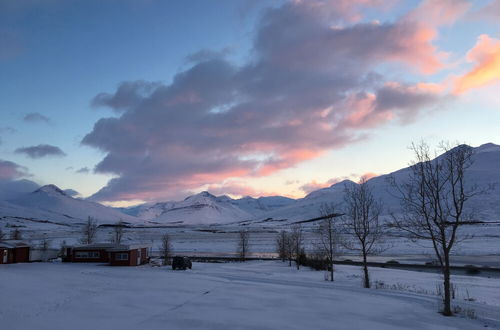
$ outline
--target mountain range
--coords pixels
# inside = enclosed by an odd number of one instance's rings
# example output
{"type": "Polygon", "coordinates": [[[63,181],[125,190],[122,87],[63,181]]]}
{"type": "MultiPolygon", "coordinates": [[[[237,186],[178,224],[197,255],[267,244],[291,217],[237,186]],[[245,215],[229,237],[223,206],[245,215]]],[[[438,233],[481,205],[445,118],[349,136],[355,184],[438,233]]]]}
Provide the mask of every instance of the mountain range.
{"type": "MultiPolygon", "coordinates": [[[[248,197],[233,199],[227,196],[215,196],[206,191],[188,197],[181,201],[170,201],[147,204],[126,208],[116,209],[75,197],[53,185],[43,186],[30,193],[18,194],[15,198],[8,201],[0,201],[0,217],[9,221],[24,219],[31,221],[44,221],[70,225],[82,223],[90,216],[96,218],[99,223],[115,223],[121,220],[131,224],[152,225],[177,224],[181,225],[222,224],[243,222],[250,223],[305,220],[318,217],[322,204],[334,204],[341,207],[343,200],[345,185],[356,185],[353,181],[345,180],[329,187],[313,191],[303,198],[297,200],[281,196],[274,196],[254,198],[248,197]]],[[[467,179],[479,187],[488,188],[486,192],[471,199],[469,205],[475,212],[476,219],[486,221],[500,221],[500,146],[488,143],[474,149],[474,164],[468,169],[467,179]]],[[[377,199],[383,203],[384,207],[382,215],[387,215],[391,212],[399,212],[399,202],[387,180],[389,174],[398,180],[404,180],[408,176],[410,169],[404,168],[395,172],[370,179],[368,183],[377,199]]]]}

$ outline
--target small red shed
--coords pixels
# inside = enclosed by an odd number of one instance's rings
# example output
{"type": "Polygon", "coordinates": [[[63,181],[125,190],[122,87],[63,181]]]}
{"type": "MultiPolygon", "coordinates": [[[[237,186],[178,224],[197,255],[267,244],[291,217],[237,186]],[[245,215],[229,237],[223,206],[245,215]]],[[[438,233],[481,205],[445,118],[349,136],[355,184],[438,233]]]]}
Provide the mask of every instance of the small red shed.
{"type": "Polygon", "coordinates": [[[30,261],[30,246],[23,242],[15,240],[10,240],[8,241],[4,241],[0,242],[0,264],[21,263],[30,261]]]}

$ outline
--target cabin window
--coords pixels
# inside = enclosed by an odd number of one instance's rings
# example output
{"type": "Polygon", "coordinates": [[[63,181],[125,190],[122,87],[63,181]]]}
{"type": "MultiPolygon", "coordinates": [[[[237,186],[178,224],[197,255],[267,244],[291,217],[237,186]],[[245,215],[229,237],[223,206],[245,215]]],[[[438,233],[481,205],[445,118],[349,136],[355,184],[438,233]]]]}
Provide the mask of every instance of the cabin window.
{"type": "Polygon", "coordinates": [[[129,259],[129,257],[128,253],[116,253],[115,258],[115,260],[120,260],[125,261],[129,259]]]}
{"type": "Polygon", "coordinates": [[[94,251],[79,251],[75,252],[75,257],[78,258],[86,259],[95,258],[99,258],[100,256],[100,252],[94,251]]]}

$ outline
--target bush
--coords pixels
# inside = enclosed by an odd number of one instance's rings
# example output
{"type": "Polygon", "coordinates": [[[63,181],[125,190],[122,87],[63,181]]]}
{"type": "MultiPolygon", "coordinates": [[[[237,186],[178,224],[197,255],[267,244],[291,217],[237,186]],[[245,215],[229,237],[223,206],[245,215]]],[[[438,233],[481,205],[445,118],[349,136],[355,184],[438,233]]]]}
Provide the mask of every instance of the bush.
{"type": "Polygon", "coordinates": [[[326,270],[330,270],[329,263],[327,259],[321,255],[317,254],[306,255],[305,253],[301,253],[299,257],[300,265],[305,266],[317,271],[326,270]]]}
{"type": "Polygon", "coordinates": [[[401,263],[396,260],[390,260],[385,263],[387,264],[399,264],[401,263]]]}
{"type": "Polygon", "coordinates": [[[465,265],[464,267],[466,271],[466,274],[471,275],[476,275],[480,273],[480,271],[476,266],[472,265],[465,265]]]}

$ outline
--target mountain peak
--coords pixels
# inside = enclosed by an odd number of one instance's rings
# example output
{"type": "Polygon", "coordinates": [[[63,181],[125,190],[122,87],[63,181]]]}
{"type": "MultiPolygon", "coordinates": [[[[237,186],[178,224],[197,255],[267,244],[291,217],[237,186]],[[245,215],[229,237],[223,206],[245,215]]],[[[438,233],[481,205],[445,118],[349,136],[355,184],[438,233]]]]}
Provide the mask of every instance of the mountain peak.
{"type": "Polygon", "coordinates": [[[349,179],[344,179],[344,180],[337,182],[331,185],[330,188],[331,188],[337,185],[342,186],[342,187],[346,185],[346,184],[351,185],[351,184],[355,184],[355,182],[349,179]]]}
{"type": "Polygon", "coordinates": [[[214,198],[216,197],[216,196],[212,194],[207,191],[203,191],[199,193],[193,196],[207,197],[214,198]]]}
{"type": "Polygon", "coordinates": [[[36,193],[42,192],[48,194],[57,194],[65,196],[67,196],[67,194],[62,190],[60,188],[53,184],[49,184],[41,187],[33,192],[36,193]]]}
{"type": "Polygon", "coordinates": [[[499,145],[492,143],[485,143],[476,148],[475,149],[476,152],[491,152],[500,151],[500,145],[499,145]]]}
{"type": "Polygon", "coordinates": [[[213,195],[207,191],[203,191],[199,193],[189,196],[184,199],[185,201],[194,199],[196,200],[201,198],[216,199],[216,197],[217,196],[213,195]]]}

